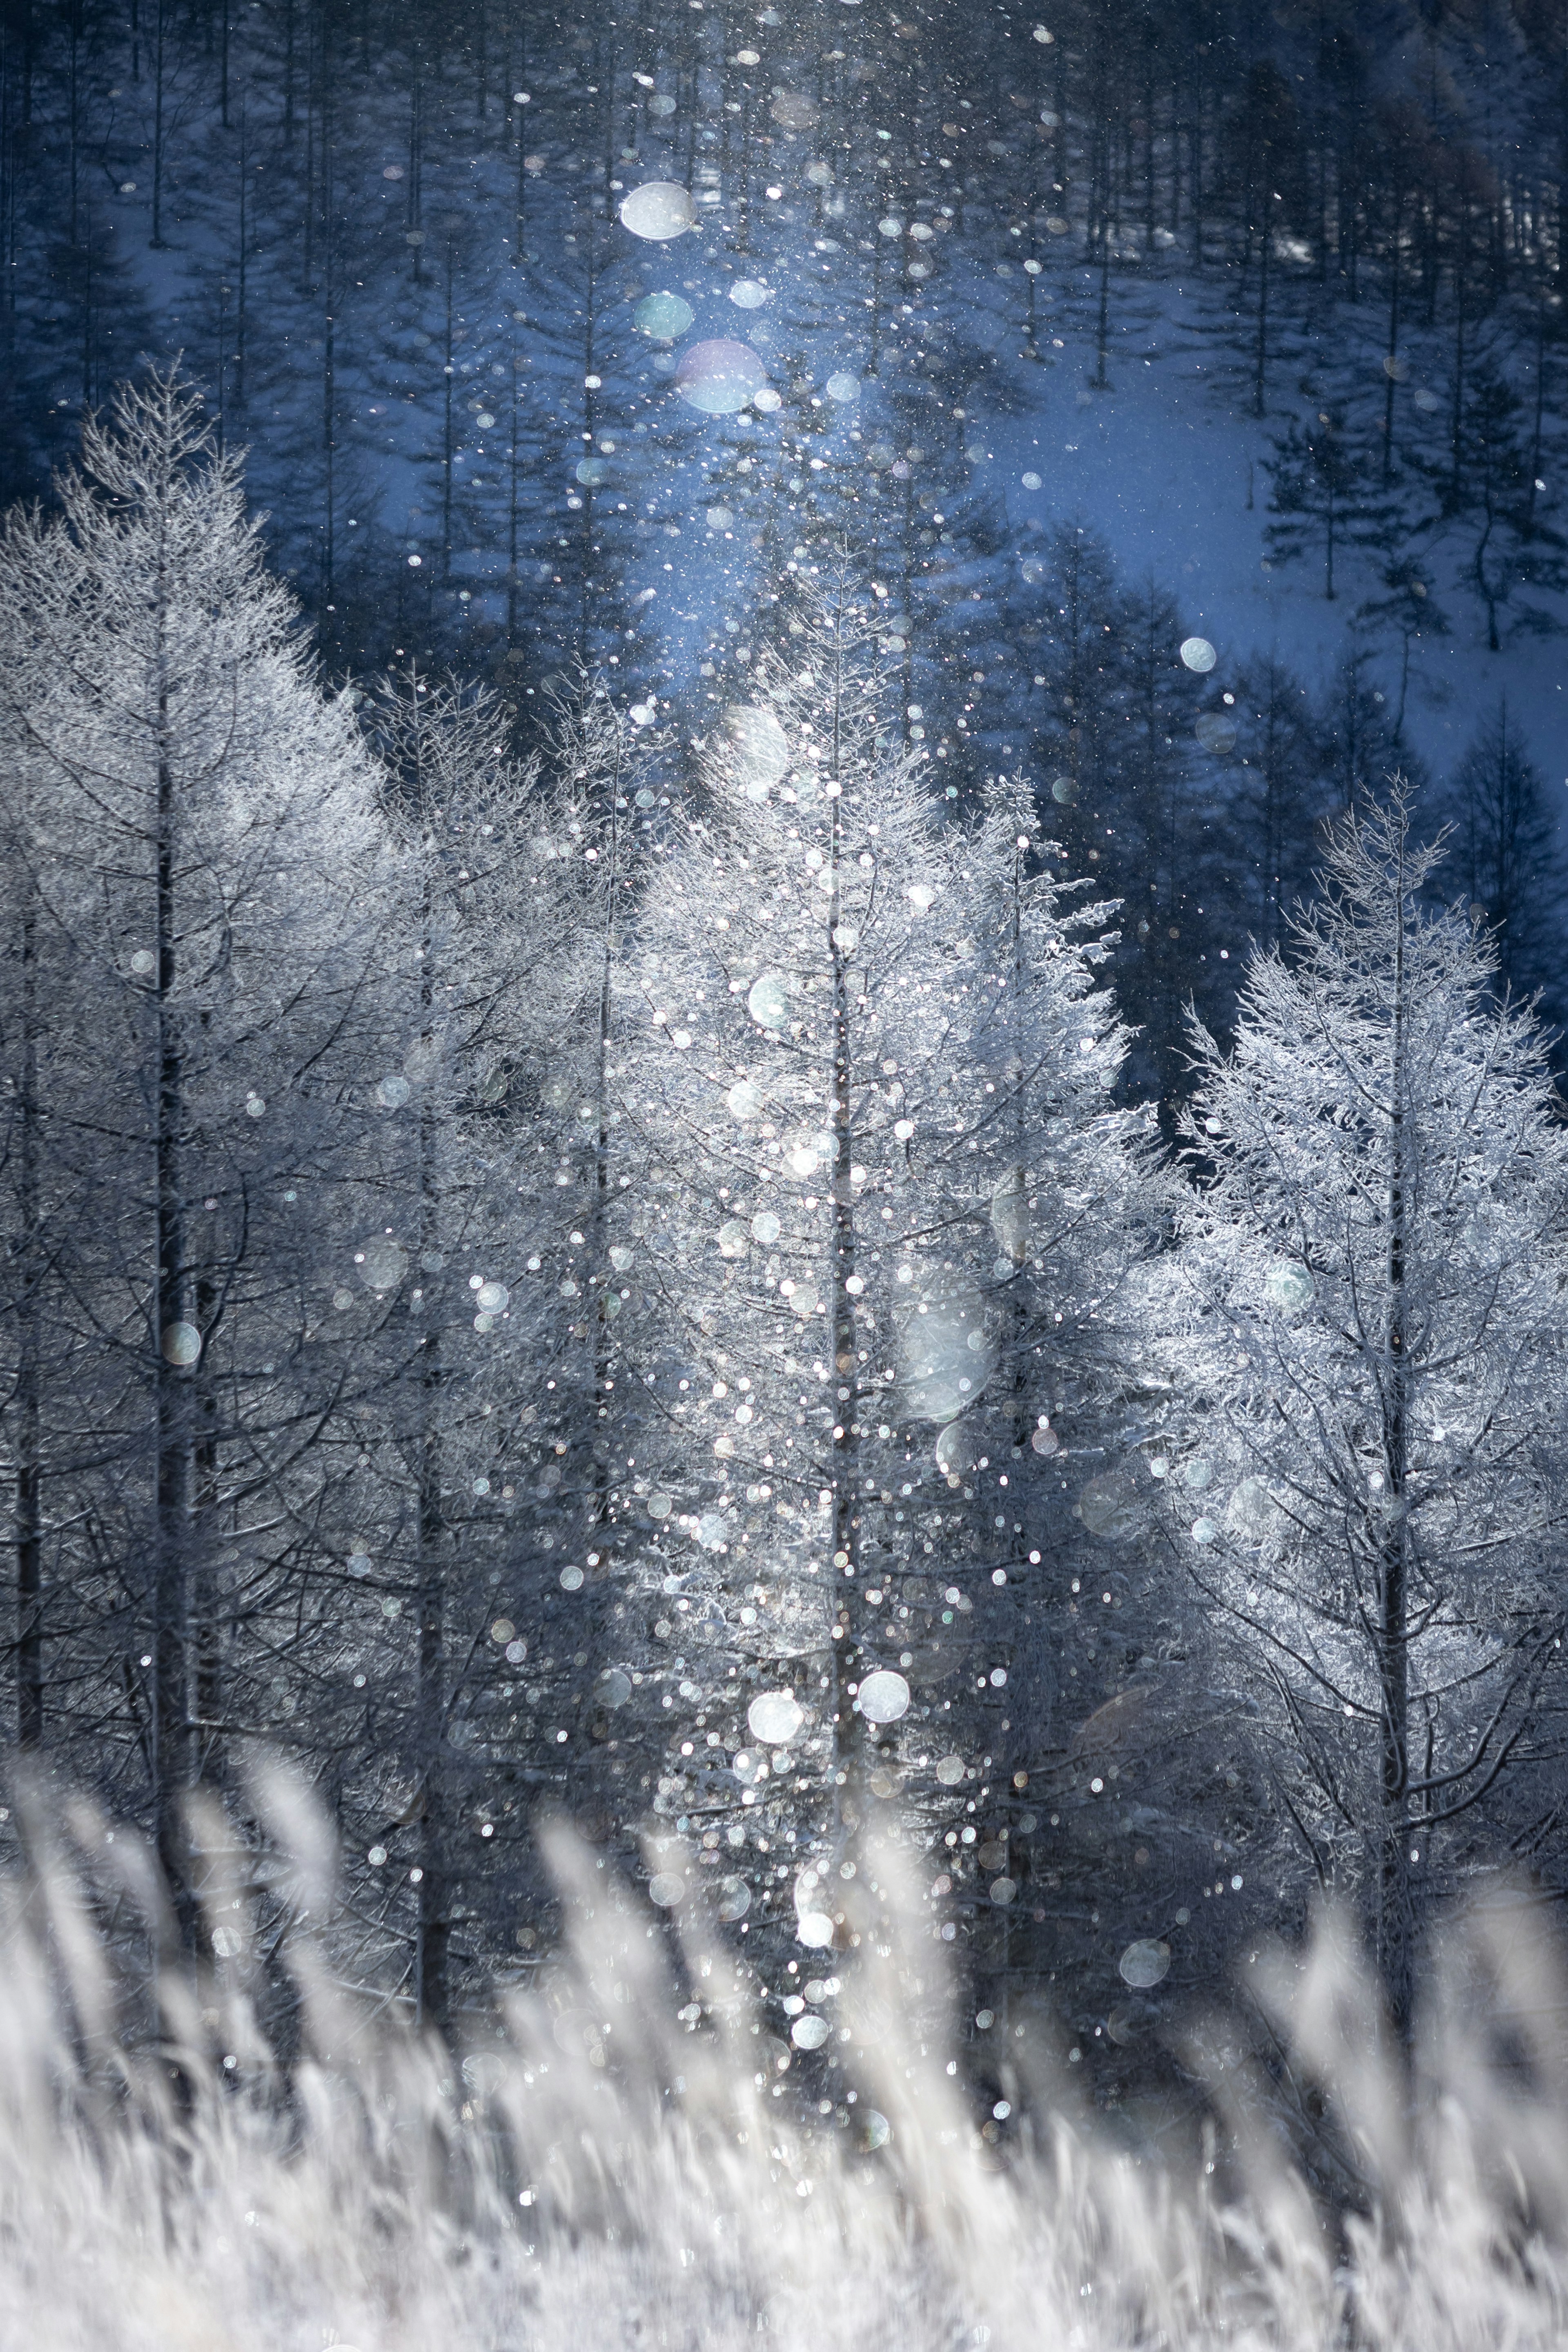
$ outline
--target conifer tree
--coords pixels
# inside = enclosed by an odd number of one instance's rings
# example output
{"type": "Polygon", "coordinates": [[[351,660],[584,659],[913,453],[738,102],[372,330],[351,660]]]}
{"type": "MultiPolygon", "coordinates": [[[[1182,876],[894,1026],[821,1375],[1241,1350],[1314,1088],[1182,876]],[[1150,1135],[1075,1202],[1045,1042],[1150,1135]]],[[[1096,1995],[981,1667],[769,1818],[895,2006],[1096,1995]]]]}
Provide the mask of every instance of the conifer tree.
{"type": "Polygon", "coordinates": [[[288,596],[265,574],[234,461],[216,456],[191,390],[171,371],[119,395],[110,419],[86,428],[82,468],[63,478],[58,517],[15,516],[0,551],[0,720],[16,787],[6,802],[5,864],[31,948],[12,1030],[23,1088],[18,1213],[30,1236],[21,1295],[26,1307],[47,1235],[52,1339],[47,1373],[22,1314],[15,1341],[22,1374],[5,1440],[17,1500],[25,1660],[22,1713],[37,1729],[41,1684],[58,1684],[56,1734],[149,1818],[188,1931],[194,1918],[180,1829],[183,1792],[200,1771],[217,1772],[228,1736],[267,1713],[253,1702],[322,1608],[320,1520],[334,1451],[318,1442],[354,1378],[350,1357],[321,1330],[323,1276],[362,1215],[365,1124],[353,1090],[376,1044],[375,953],[390,900],[370,769],[347,702],[323,698],[298,643],[288,596]],[[51,1497],[39,1492],[38,1426],[70,1473],[51,1497]],[[36,983],[45,967],[62,983],[46,1003],[36,983]]]}
{"type": "MultiPolygon", "coordinates": [[[[645,1267],[639,1473],[650,1528],[643,1573],[651,1654],[643,1707],[654,1809],[719,1876],[722,1912],[772,1953],[841,1941],[838,1878],[856,1868],[857,1832],[873,1814],[938,1841],[965,1784],[1028,1746],[1012,1676],[1040,1667],[1030,1633],[1061,1496],[1049,1403],[1053,1370],[1100,1349],[1144,1180],[1128,1141],[1138,1123],[1108,1107],[1125,1038],[1094,974],[1103,908],[1072,908],[1023,782],[995,783],[972,826],[946,815],[888,711],[871,603],[844,576],[807,592],[706,750],[705,810],[682,825],[643,911],[645,1028],[633,1108],[649,1158],[638,1250],[645,1267]]],[[[1006,1906],[1019,1886],[994,1842],[980,1880],[969,1852],[943,1853],[956,1907],[1006,1906]]],[[[679,1899],[684,1873],[667,1855],[653,1885],[679,1899]]]]}
{"type": "Polygon", "coordinates": [[[1272,1822],[1246,1879],[1293,1874],[1354,1895],[1365,1913],[1395,2026],[1409,2031],[1421,1926],[1432,1901],[1512,1839],[1526,1849],[1553,1801],[1543,1770],[1555,1751],[1540,1710],[1562,1663],[1563,1606],[1553,1570],[1562,1505],[1561,1363],[1568,1280],[1568,1146],[1555,1119],[1542,1038],[1529,1016],[1493,999],[1494,954],[1465,919],[1430,911],[1424,896],[1440,849],[1417,844],[1410,792],[1397,782],[1383,802],[1364,804],[1332,835],[1317,906],[1293,921],[1288,950],[1254,957],[1231,1055],[1197,1033],[1201,1077],[1186,1131],[1202,1178],[1183,1217],[1173,1292],[1183,1389],[1156,1468],[1167,1480],[1170,1523],[1228,1671],[1259,1717],[1254,1759],[1273,1789],[1272,1822]]]}
{"type": "Polygon", "coordinates": [[[594,1604],[609,1591],[614,1502],[607,1425],[615,1390],[612,1320],[621,1305],[610,1255],[619,1158],[608,1070],[620,1009],[620,950],[636,841],[631,793],[636,731],[591,683],[559,709],[547,752],[519,762],[508,754],[509,715],[489,692],[438,684],[411,671],[380,693],[370,722],[388,773],[388,811],[402,849],[410,915],[400,967],[407,1046],[378,1091],[392,1118],[381,1171],[389,1212],[374,1286],[395,1308],[383,1332],[384,1374],[367,1399],[359,1566],[367,1596],[383,1595],[398,1616],[379,1645],[381,1738],[402,1772],[396,1803],[376,1826],[372,1862],[387,1891],[378,1907],[390,1935],[410,1949],[414,2015],[447,2031],[469,1981],[538,1904],[528,1824],[544,1792],[572,1804],[588,1794],[594,1604]]]}
{"type": "Polygon", "coordinates": [[[1517,999],[1545,992],[1547,1018],[1557,1021],[1562,988],[1554,984],[1563,956],[1563,866],[1548,803],[1545,779],[1529,753],[1505,698],[1478,729],[1440,797],[1452,831],[1450,859],[1454,881],[1463,891],[1478,921],[1484,922],[1491,937],[1501,982],[1517,999]]]}
{"type": "Polygon", "coordinates": [[[1339,595],[1345,552],[1376,527],[1365,454],[1358,448],[1343,415],[1323,409],[1308,422],[1291,421],[1268,466],[1273,483],[1270,511],[1278,519],[1267,525],[1264,541],[1276,562],[1308,555],[1322,562],[1322,594],[1330,602],[1339,595]]]}

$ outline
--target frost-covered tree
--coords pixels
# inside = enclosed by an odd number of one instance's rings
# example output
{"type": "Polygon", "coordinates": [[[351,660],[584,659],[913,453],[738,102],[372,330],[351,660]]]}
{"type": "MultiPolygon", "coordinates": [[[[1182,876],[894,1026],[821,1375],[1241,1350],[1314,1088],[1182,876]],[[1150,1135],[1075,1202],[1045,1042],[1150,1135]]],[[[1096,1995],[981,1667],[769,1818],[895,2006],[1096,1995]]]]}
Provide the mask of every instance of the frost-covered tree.
{"type": "Polygon", "coordinates": [[[444,2030],[450,2021],[452,1940],[472,1904],[460,1824],[492,1791],[482,1785],[490,1757],[467,1754],[476,1707],[508,1670],[487,1638],[486,1618],[510,1623],[485,1585],[505,1510],[507,1454],[518,1443],[512,1350],[489,1336],[513,1320],[510,1293],[528,1223],[515,1201],[519,1138],[506,1107],[534,1040],[531,993],[523,975],[565,943],[532,929],[533,900],[517,901],[517,848],[538,774],[507,759],[507,716],[491,698],[423,678],[413,667],[382,688],[368,720],[385,770],[388,825],[403,856],[406,919],[399,928],[393,989],[402,1013],[375,1095],[386,1116],[382,1215],[355,1257],[374,1304],[364,1339],[383,1352],[382,1377],[369,1386],[359,1454],[361,1520],[347,1532],[351,1569],[364,1591],[349,1610],[390,1621],[361,1679],[374,1683],[382,1765],[402,1771],[369,1852],[373,1873],[417,1850],[411,1871],[399,1870],[386,1924],[412,1947],[408,1975],[416,2018],[444,2030]]]}
{"type": "MultiPolygon", "coordinates": [[[[544,1071],[539,1136],[533,1148],[541,1191],[538,1241],[528,1268],[558,1303],[549,1378],[536,1384],[530,1419],[539,1459],[532,1516],[541,1560],[539,1585],[559,1633],[552,1738],[575,1818],[596,1835],[608,1835],[627,1812],[625,1779],[636,1775],[619,1727],[642,1654],[632,1635],[624,1593],[637,1544],[631,1490],[639,1455],[641,1387],[627,1360],[619,1318],[640,1298],[631,1231],[647,1153],[626,1103],[642,1006],[636,898],[659,854],[664,796],[654,790],[660,755],[654,700],[618,705],[602,681],[587,679],[556,705],[550,740],[551,794],[530,845],[535,889],[557,895],[567,920],[568,950],[555,980],[555,1019],[544,1071]]],[[[530,1707],[541,1701],[551,1679],[546,1671],[526,1693],[530,1707]]]]}
{"type": "Polygon", "coordinates": [[[1200,1078],[1187,1128],[1198,1180],[1182,1223],[1173,1289],[1181,1401],[1157,1462],[1171,1496],[1170,1525],[1234,1679],[1259,1713],[1258,1755],[1273,1786],[1272,1836],[1249,1874],[1289,1872],[1288,1843],[1317,1882],[1355,1894],[1365,1906],[1394,2021],[1408,2028],[1422,1916],[1431,1895],[1532,1842],[1552,1811],[1542,1696],[1561,1659],[1563,1601],[1554,1570],[1562,1514],[1563,1349],[1568,1322],[1568,1143],[1555,1119],[1542,1037],[1528,1016],[1494,999],[1494,955],[1466,920],[1429,911],[1424,892],[1439,851],[1415,842],[1411,794],[1400,783],[1333,833],[1316,908],[1294,920],[1286,950],[1254,957],[1231,1055],[1197,1034],[1200,1078]]]}
{"type": "Polygon", "coordinates": [[[377,1028],[376,950],[389,903],[369,764],[347,704],[322,696],[297,639],[289,598],[265,572],[234,463],[216,457],[192,392],[169,373],[120,395],[109,421],[90,424],[56,516],[16,515],[0,547],[0,719],[7,761],[5,870],[24,940],[5,1005],[17,1152],[6,1174],[19,1238],[5,1444],[16,1501],[25,1724],[151,1819],[165,1870],[187,1896],[180,1824],[183,1793],[198,1772],[218,1770],[229,1735],[255,1728],[325,1601],[319,1516],[330,1454],[319,1442],[355,1372],[321,1328],[323,1270],[354,1228],[364,1126],[353,1092],[377,1028]],[[46,1286],[47,1345],[36,1320],[46,1286]]]}
{"type": "Polygon", "coordinates": [[[630,782],[635,730],[591,684],[560,709],[549,753],[519,763],[508,752],[509,714],[489,695],[410,674],[382,688],[370,720],[387,773],[387,814],[402,847],[408,908],[397,972],[403,1022],[378,1097],[388,1117],[381,1174],[387,1216],[363,1251],[362,1277],[387,1307],[379,1337],[385,1374],[368,1392],[355,1550],[371,1640],[381,1609],[393,1612],[373,1646],[386,1800],[371,1854],[385,1926],[408,1950],[415,2014],[444,2030],[474,1961],[492,1959],[538,1895],[528,1823],[541,1793],[586,1794],[588,1616],[610,1552],[611,1474],[603,1421],[614,1391],[608,1229],[615,1175],[608,1066],[618,1008],[620,945],[635,841],[630,782]]]}
{"type": "Polygon", "coordinates": [[[704,814],[686,820],[644,908],[646,1012],[632,1108],[649,1157],[636,1247],[644,1271],[639,1488],[647,1517],[643,1581],[653,1639],[643,1706],[655,1809],[720,1876],[723,1912],[772,1952],[841,1941],[834,1885],[855,1866],[856,1832],[879,1805],[938,1845],[956,1908],[1006,1907],[1019,1890],[1000,1786],[1037,1730],[1017,1702],[1042,1664],[1031,1633],[1060,1489],[1051,1407],[1061,1366],[1099,1345],[1143,1180],[1128,1139],[1138,1124],[1107,1105],[1125,1039],[1094,972],[1100,908],[1072,912],[1023,783],[995,783],[972,825],[947,815],[887,710],[875,621],[844,580],[805,597],[708,745],[704,814]],[[975,1846],[966,1792],[994,1799],[1001,1833],[975,1846]]]}

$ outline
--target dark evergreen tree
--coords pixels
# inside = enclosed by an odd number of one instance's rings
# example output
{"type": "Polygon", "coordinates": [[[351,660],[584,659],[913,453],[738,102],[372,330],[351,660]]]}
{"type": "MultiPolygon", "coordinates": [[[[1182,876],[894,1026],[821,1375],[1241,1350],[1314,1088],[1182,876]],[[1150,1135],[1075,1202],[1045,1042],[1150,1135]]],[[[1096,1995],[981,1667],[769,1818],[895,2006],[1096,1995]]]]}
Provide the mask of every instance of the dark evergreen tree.
{"type": "Polygon", "coordinates": [[[1460,761],[1436,796],[1436,807],[1453,829],[1444,878],[1460,890],[1476,923],[1486,927],[1494,943],[1499,978],[1514,997],[1544,996],[1546,1019],[1556,1027],[1563,1013],[1564,906],[1568,877],[1544,776],[1529,753],[1505,698],[1500,697],[1490,715],[1481,722],[1460,761]]]}

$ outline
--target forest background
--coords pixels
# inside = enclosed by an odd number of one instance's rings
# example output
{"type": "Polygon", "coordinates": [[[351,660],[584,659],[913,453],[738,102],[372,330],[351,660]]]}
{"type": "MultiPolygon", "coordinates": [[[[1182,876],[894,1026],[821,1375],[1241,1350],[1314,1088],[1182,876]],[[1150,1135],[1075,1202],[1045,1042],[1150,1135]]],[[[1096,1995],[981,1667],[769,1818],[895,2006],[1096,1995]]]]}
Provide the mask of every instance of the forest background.
{"type": "Polygon", "coordinates": [[[188,1790],[215,1785],[260,1852],[240,1764],[258,1742],[293,1751],[328,1802],[349,1859],[345,1979],[443,2025],[547,1961],[554,1924],[530,1824],[559,1801],[679,1908],[705,1881],[777,2007],[778,2049],[830,2069],[838,1879],[873,1815],[926,1856],[933,1928],[974,1975],[976,2063],[998,2017],[1061,2032],[1111,2107],[1169,2067],[1167,2021],[1333,1884],[1359,1900],[1402,2020],[1431,1903],[1512,1863],[1555,1890],[1559,1147],[1545,1060],[1507,992],[1561,1004],[1559,418],[1568,42],[1550,10],[1073,7],[1063,14],[654,6],[581,26],[542,10],[29,5],[8,11],[0,61],[6,495],[46,502],[6,542],[6,1381],[17,1743],[153,1833],[188,1943],[208,1937],[188,1790]],[[667,241],[628,230],[622,199],[648,180],[685,193],[692,226],[667,241]],[[53,482],[119,382],[152,386],[89,439],[86,478],[53,482]],[[739,339],[758,371],[738,404],[699,356],[739,339]]]}

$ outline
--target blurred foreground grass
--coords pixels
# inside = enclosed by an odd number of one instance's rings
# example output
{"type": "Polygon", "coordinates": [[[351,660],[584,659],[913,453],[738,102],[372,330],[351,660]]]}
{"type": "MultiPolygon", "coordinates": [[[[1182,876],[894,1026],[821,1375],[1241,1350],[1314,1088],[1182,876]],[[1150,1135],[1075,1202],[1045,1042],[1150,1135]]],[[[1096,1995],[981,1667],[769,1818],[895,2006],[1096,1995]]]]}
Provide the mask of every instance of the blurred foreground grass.
{"type": "Polygon", "coordinates": [[[141,1848],[80,1806],[31,1823],[28,1871],[6,1885],[0,1982],[0,2345],[47,2352],[718,2352],[746,2344],[781,2352],[941,2352],[1269,2347],[1409,2352],[1568,2345],[1568,2036],[1556,1955],[1522,1900],[1455,1922],[1438,1956],[1415,2053],[1389,2052],[1372,1993],[1344,1934],[1326,1922],[1309,1955],[1273,1958],[1245,2032],[1222,2012],[1187,2052],[1207,2073],[1207,2116],[1181,2154],[1109,2145],[1039,2052],[1017,2064],[1000,2136],[983,2138],[962,2073],[949,2074],[929,1940],[905,1936],[895,1856],[874,1857],[860,1947],[844,1963],[842,2057],[792,2057],[768,2037],[718,1942],[690,1919],[678,1949],[569,1832],[549,1836],[567,1937],[532,1990],[508,1994],[458,2052],[413,2036],[387,2003],[343,1992],[333,1961],[329,1844],[310,1811],[278,1780],[267,1797],[286,1877],[269,1894],[291,1931],[264,1950],[243,1859],[208,1815],[207,1964],[157,1966],[158,2034],[147,2031],[146,1961],[159,1895],[141,1848]],[[284,2064],[257,2020],[286,1966],[296,2048],[284,2064]]]}

